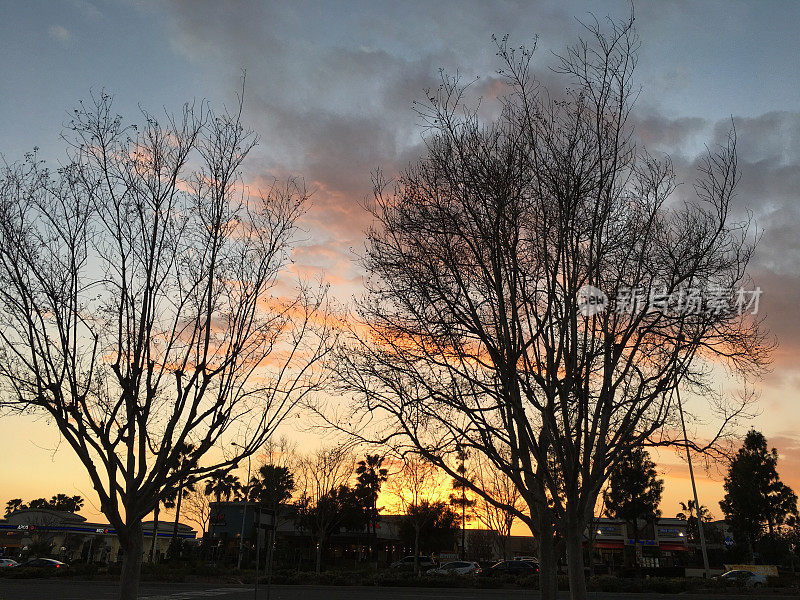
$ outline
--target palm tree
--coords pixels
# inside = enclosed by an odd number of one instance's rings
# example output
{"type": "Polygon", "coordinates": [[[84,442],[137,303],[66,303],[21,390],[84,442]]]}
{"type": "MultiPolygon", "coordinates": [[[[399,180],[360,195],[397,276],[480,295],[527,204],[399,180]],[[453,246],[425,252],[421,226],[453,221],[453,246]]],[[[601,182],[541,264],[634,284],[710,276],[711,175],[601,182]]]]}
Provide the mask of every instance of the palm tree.
{"type": "Polygon", "coordinates": [[[78,495],[72,496],[68,496],[67,494],[59,493],[59,494],[52,496],[49,503],[54,510],[64,511],[76,513],[80,511],[84,504],[84,501],[82,497],[78,495]]]}
{"type": "Polygon", "coordinates": [[[277,510],[281,504],[289,500],[295,488],[294,476],[288,468],[271,464],[264,464],[259,469],[256,475],[251,479],[250,486],[251,493],[250,498],[271,509],[277,510]]]}
{"type": "Polygon", "coordinates": [[[179,449],[178,460],[178,464],[173,467],[173,472],[181,474],[179,479],[177,488],[168,491],[165,505],[169,508],[175,508],[175,516],[173,528],[172,538],[170,542],[170,554],[173,558],[178,550],[177,538],[182,499],[188,496],[194,489],[194,483],[186,484],[183,475],[187,467],[195,465],[197,459],[193,455],[196,448],[193,444],[183,443],[179,449]]]}
{"type": "MultiPolygon", "coordinates": [[[[228,502],[233,494],[237,494],[242,487],[238,477],[222,470],[218,470],[213,472],[206,481],[204,492],[206,496],[213,495],[218,505],[224,497],[228,502]]],[[[212,521],[212,531],[215,526],[212,521]]]]}
{"type": "MultiPolygon", "coordinates": [[[[178,490],[180,490],[180,495],[177,499],[177,506],[173,536],[169,546],[172,553],[174,540],[176,539],[178,522],[180,511],[180,500],[194,490],[193,485],[186,487],[182,478],[179,481],[177,489],[168,487],[161,490],[158,495],[158,501],[154,510],[154,520],[153,533],[149,555],[149,562],[153,562],[158,533],[159,517],[161,505],[168,509],[176,508],[176,496],[178,496],[178,490]]],[[[178,464],[170,468],[173,474],[183,472],[183,467],[195,462],[191,456],[195,449],[195,445],[183,443],[178,451],[178,464]]]]}
{"type": "Polygon", "coordinates": [[[14,512],[18,510],[22,510],[27,508],[20,497],[7,501],[5,511],[5,517],[7,517],[14,512]]]}
{"type": "Polygon", "coordinates": [[[217,503],[221,502],[223,498],[228,502],[232,496],[238,495],[242,487],[238,477],[225,471],[215,471],[206,482],[205,491],[205,495],[213,495],[217,503]]]}
{"type": "Polygon", "coordinates": [[[385,458],[377,454],[373,455],[367,454],[364,460],[359,461],[356,471],[357,477],[356,493],[363,505],[367,518],[367,527],[368,533],[371,523],[373,540],[372,557],[373,566],[377,569],[378,563],[377,522],[379,516],[377,502],[381,487],[388,479],[388,470],[382,467],[385,458]]]}
{"type": "Polygon", "coordinates": [[[172,508],[169,505],[169,501],[166,490],[161,490],[158,495],[158,501],[154,509],[154,516],[153,533],[151,541],[151,545],[148,559],[150,563],[154,562],[155,549],[157,540],[159,521],[159,517],[161,505],[163,504],[165,508],[172,508]]]}
{"type": "Polygon", "coordinates": [[[700,505],[699,512],[696,508],[696,504],[693,499],[689,499],[686,503],[680,502],[682,511],[676,515],[676,518],[687,520],[687,531],[689,538],[692,542],[696,542],[698,537],[698,531],[697,516],[701,518],[703,523],[709,522],[714,518],[706,506],[700,505]]]}

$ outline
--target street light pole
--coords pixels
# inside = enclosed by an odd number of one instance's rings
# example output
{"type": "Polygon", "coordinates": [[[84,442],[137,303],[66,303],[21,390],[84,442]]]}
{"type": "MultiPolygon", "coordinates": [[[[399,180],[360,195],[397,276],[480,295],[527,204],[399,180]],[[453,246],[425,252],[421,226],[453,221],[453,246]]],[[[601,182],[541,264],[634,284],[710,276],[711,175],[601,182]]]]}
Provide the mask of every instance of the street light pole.
{"type": "Polygon", "coordinates": [[[690,451],[681,400],[679,390],[676,382],[675,390],[678,403],[678,407],[681,421],[688,464],[695,504],[695,510],[704,568],[704,575],[706,579],[710,579],[710,569],[700,507],[693,469],[690,451]]]}
{"type": "MultiPolygon", "coordinates": [[[[241,569],[241,566],[243,558],[243,545],[245,529],[246,516],[248,504],[250,482],[251,464],[251,455],[248,453],[248,465],[247,482],[245,487],[244,502],[240,538],[238,557],[237,564],[237,569],[241,569]]],[[[240,445],[232,441],[232,445],[243,449],[240,445]]]]}

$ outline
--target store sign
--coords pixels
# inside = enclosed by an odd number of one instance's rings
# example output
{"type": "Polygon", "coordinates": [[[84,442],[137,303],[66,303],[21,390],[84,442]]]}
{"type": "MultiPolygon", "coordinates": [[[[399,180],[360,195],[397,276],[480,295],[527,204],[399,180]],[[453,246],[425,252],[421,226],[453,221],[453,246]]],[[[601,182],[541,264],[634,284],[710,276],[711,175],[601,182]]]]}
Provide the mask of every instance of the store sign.
{"type": "MultiPolygon", "coordinates": [[[[641,546],[658,546],[657,542],[654,540],[643,540],[639,539],[637,543],[641,546]]],[[[633,539],[629,538],[625,540],[627,545],[636,545],[637,541],[633,539]]]]}
{"type": "Polygon", "coordinates": [[[603,535],[617,535],[617,530],[616,526],[597,526],[597,533],[603,535]]]}

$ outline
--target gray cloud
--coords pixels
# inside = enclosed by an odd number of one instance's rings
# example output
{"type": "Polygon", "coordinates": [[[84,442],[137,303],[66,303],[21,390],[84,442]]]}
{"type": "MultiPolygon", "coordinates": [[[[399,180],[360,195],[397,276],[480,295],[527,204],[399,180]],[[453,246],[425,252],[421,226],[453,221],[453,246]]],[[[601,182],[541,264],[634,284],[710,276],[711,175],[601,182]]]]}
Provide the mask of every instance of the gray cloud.
{"type": "MultiPolygon", "coordinates": [[[[171,15],[176,50],[196,64],[227,93],[236,86],[242,66],[248,70],[247,117],[264,136],[255,156],[255,170],[263,177],[299,172],[314,190],[314,208],[303,222],[310,235],[300,261],[308,270],[316,266],[349,281],[358,276],[350,249],[359,247],[368,219],[359,203],[370,194],[370,173],[379,166],[391,175],[421,152],[420,131],[411,103],[437,84],[439,67],[462,74],[465,79],[481,76],[471,93],[491,99],[501,91],[496,75],[497,59],[489,36],[509,32],[514,43],[529,41],[535,32],[541,34],[540,51],[535,63],[541,79],[554,90],[562,85],[546,67],[555,60],[549,51],[573,42],[579,27],[572,14],[585,15],[579,9],[541,3],[526,11],[519,2],[490,6],[484,3],[413,3],[371,11],[368,5],[348,4],[346,8],[321,2],[290,5],[243,2],[236,10],[217,2],[175,2],[171,15]]],[[[751,211],[763,235],[751,269],[754,281],[764,289],[762,309],[781,343],[773,382],[787,381],[781,369],[791,367],[800,345],[800,319],[796,319],[796,296],[800,291],[800,244],[794,228],[800,221],[800,113],[770,112],[759,116],[733,119],[737,130],[741,180],[735,208],[738,218],[751,211]]],[[[731,120],[712,121],[703,116],[668,117],[652,102],[643,102],[633,117],[639,140],[650,152],[671,154],[681,185],[676,196],[689,197],[704,145],[724,142],[731,120]]],[[[651,81],[655,89],[680,86],[687,74],[686,65],[675,64],[651,81]]],[[[654,15],[648,16],[645,27],[652,27],[654,15]]],[[[625,14],[624,2],[614,14],[625,14]]],[[[670,18],[678,18],[677,3],[670,18]]]]}

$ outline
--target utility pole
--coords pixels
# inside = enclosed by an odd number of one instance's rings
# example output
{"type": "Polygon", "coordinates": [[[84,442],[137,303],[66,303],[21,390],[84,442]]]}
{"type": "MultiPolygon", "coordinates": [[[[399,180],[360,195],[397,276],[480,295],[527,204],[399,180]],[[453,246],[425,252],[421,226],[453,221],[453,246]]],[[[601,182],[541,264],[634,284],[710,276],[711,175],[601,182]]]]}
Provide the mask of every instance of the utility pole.
{"type": "MultiPolygon", "coordinates": [[[[244,503],[241,528],[239,548],[237,564],[237,569],[241,569],[243,557],[243,545],[245,529],[246,516],[248,503],[250,483],[251,463],[251,455],[248,453],[248,464],[247,481],[244,494],[244,503]]],[[[232,441],[232,445],[237,447],[242,448],[238,443],[232,441]]]]}
{"type": "Polygon", "coordinates": [[[686,452],[695,505],[695,509],[704,567],[704,577],[710,580],[710,570],[708,557],[700,507],[693,469],[688,439],[680,395],[678,387],[678,382],[676,377],[676,385],[675,389],[683,432],[686,452]]]}

